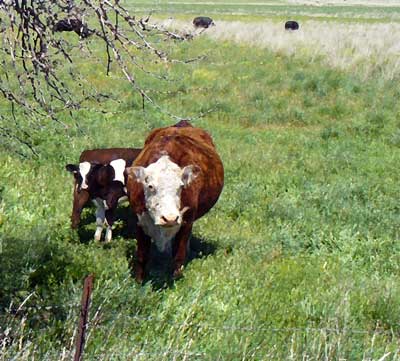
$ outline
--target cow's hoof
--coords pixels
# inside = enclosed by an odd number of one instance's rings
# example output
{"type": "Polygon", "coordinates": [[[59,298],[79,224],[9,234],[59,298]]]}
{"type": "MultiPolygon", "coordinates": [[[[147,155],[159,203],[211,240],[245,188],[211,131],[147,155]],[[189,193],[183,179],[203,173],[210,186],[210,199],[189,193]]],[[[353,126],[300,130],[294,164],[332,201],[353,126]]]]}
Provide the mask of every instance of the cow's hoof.
{"type": "Polygon", "coordinates": [[[102,231],[100,230],[96,230],[94,237],[95,241],[100,241],[101,239],[102,231]]]}
{"type": "Polygon", "coordinates": [[[177,280],[183,277],[183,269],[184,267],[182,266],[180,266],[174,270],[173,275],[173,279],[176,280],[177,280]]]}
{"type": "Polygon", "coordinates": [[[111,242],[112,236],[112,231],[111,229],[107,229],[105,237],[105,242],[111,242]]]}
{"type": "Polygon", "coordinates": [[[137,283],[141,284],[143,283],[145,274],[144,271],[143,267],[141,265],[137,265],[135,269],[135,278],[137,283]]]}
{"type": "Polygon", "coordinates": [[[136,282],[141,285],[142,283],[143,285],[144,279],[144,275],[140,275],[136,274],[135,277],[136,282]]]}

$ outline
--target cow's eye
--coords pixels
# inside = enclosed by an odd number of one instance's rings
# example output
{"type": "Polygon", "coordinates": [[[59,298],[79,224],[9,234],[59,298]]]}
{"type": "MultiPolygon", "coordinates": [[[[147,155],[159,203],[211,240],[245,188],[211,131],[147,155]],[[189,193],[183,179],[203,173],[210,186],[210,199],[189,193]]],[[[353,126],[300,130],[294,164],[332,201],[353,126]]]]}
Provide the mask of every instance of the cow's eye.
{"type": "Polygon", "coordinates": [[[155,189],[155,188],[152,184],[148,184],[148,189],[152,191],[156,190],[155,189]]]}

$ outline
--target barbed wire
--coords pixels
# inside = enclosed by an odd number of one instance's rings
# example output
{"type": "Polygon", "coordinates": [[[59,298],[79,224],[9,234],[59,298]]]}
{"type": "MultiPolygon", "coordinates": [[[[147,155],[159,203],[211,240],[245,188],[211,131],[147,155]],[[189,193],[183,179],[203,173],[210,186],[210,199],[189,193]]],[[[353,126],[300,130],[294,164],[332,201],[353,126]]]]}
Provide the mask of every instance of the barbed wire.
{"type": "MultiPolygon", "coordinates": [[[[324,333],[345,334],[374,335],[386,335],[400,337],[399,333],[393,330],[381,329],[377,328],[368,330],[364,329],[340,328],[324,327],[268,327],[262,326],[258,327],[245,325],[241,326],[227,325],[215,326],[205,322],[201,322],[197,323],[193,322],[186,323],[182,322],[169,321],[161,318],[151,316],[145,317],[140,316],[124,315],[118,314],[116,318],[122,318],[124,322],[127,319],[144,322],[158,322],[163,324],[167,324],[174,328],[190,327],[205,328],[219,331],[234,332],[238,331],[252,333],[295,333],[299,332],[312,333],[324,333]]],[[[97,326],[99,326],[100,322],[97,322],[97,326]]],[[[400,326],[400,324],[395,326],[400,326]]],[[[90,321],[89,326],[90,328],[90,321]]]]}
{"type": "MultiPolygon", "coordinates": [[[[90,354],[91,359],[100,360],[111,359],[116,356],[123,357],[126,359],[130,359],[130,357],[148,357],[185,356],[190,358],[211,359],[216,360],[215,357],[218,359],[230,357],[244,356],[248,357],[246,359],[262,354],[264,355],[268,354],[268,349],[262,348],[263,341],[249,350],[243,349],[242,351],[232,352],[215,351],[211,350],[209,352],[197,351],[186,349],[177,349],[172,347],[166,348],[158,348],[155,346],[156,351],[147,351],[143,348],[124,353],[119,351],[95,352],[90,354]]],[[[0,350],[4,353],[0,352],[0,356],[10,356],[12,360],[17,360],[20,355],[25,354],[32,345],[31,343],[27,343],[22,349],[12,354],[5,353],[6,349],[0,350]]],[[[45,353],[46,359],[60,359],[61,352],[57,350],[52,350],[45,353]]],[[[383,360],[392,354],[394,360],[398,359],[399,350],[391,352],[385,352],[383,356],[378,360],[383,360]]],[[[64,349],[62,351],[62,359],[70,359],[73,355],[73,350],[64,349]]],[[[285,349],[280,349],[281,353],[285,353],[285,349]]],[[[319,350],[323,354],[327,350],[319,350]]],[[[147,344],[146,349],[152,346],[147,344]]],[[[34,349],[40,352],[35,345],[34,349]]],[[[85,355],[89,355],[88,350],[85,355]]],[[[286,350],[289,346],[287,344],[286,350]]]]}
{"type": "Polygon", "coordinates": [[[117,355],[127,357],[138,357],[161,356],[168,356],[166,355],[180,356],[199,357],[203,358],[207,356],[207,353],[203,352],[197,352],[182,350],[177,350],[165,349],[157,352],[145,351],[141,351],[128,353],[126,354],[112,352],[110,356],[110,354],[106,354],[94,355],[95,358],[99,360],[104,360],[106,356],[107,357],[114,356],[112,355],[117,355]]]}
{"type": "MultiPolygon", "coordinates": [[[[187,330],[191,328],[197,328],[204,333],[205,329],[234,333],[237,332],[253,334],[262,333],[277,334],[279,338],[291,338],[292,342],[310,333],[322,338],[323,343],[334,340],[328,337],[338,336],[337,340],[354,335],[361,337],[369,336],[373,344],[377,335],[390,337],[389,342],[398,342],[399,334],[393,330],[380,329],[378,323],[375,329],[359,329],[332,327],[279,327],[244,325],[240,326],[223,324],[219,326],[213,325],[207,322],[197,322],[192,321],[178,322],[153,316],[127,315],[121,313],[115,314],[115,318],[101,321],[102,308],[108,303],[109,298],[103,300],[92,317],[92,321],[87,323],[88,335],[87,342],[90,338],[90,334],[110,328],[109,324],[115,322],[111,329],[118,328],[117,320],[123,321],[158,322],[162,328],[166,324],[177,330],[187,330]]],[[[241,356],[248,359],[267,352],[266,343],[269,338],[265,338],[250,350],[244,349],[235,353],[218,351],[203,352],[189,349],[190,345],[185,349],[176,349],[171,345],[163,349],[158,346],[154,345],[154,351],[146,351],[153,346],[147,343],[137,349],[126,353],[118,352],[102,352],[89,354],[92,359],[102,360],[114,357],[127,357],[144,358],[157,357],[161,359],[168,357],[180,357],[194,359],[217,359],[229,357],[241,356]]],[[[8,347],[13,344],[13,340],[20,339],[20,334],[13,336],[9,331],[0,338],[0,357],[12,355],[13,359],[17,359],[21,352],[29,349],[31,342],[28,337],[24,336],[27,341],[23,346],[19,345],[19,351],[8,347]]],[[[71,343],[70,347],[63,348],[63,360],[73,355],[73,348],[71,343]]],[[[58,358],[60,354],[55,350],[46,351],[46,356],[58,358]]],[[[123,287],[129,277],[126,277],[117,288],[123,287]]],[[[398,359],[398,352],[393,354],[392,359],[398,359]]],[[[17,308],[22,309],[24,304],[28,302],[29,298],[17,308]]],[[[109,338],[110,334],[104,336],[106,342],[109,338]]],[[[32,352],[41,352],[37,347],[32,352]]],[[[93,352],[89,346],[87,352],[93,352]]],[[[385,358],[391,353],[385,353],[385,358]]],[[[285,352],[282,348],[281,352],[285,352]]]]}
{"type": "MultiPolygon", "coordinates": [[[[212,361],[230,359],[233,357],[241,357],[242,360],[254,359],[256,357],[278,354],[284,356],[279,351],[274,353],[274,350],[268,354],[268,350],[257,347],[248,351],[245,349],[240,352],[209,352],[209,353],[197,351],[173,350],[168,349],[157,352],[148,352],[144,351],[127,353],[125,354],[121,352],[113,352],[110,354],[102,353],[98,355],[97,354],[93,356],[96,360],[102,360],[109,359],[113,356],[118,356],[126,358],[131,357],[139,358],[153,356],[163,357],[168,356],[181,356],[188,357],[192,360],[193,358],[205,360],[214,360],[212,361]]],[[[393,354],[392,360],[399,360],[399,351],[395,352],[384,352],[382,356],[377,360],[381,361],[386,360],[387,357],[393,354]]],[[[332,350],[320,350],[319,355],[325,355],[332,350]]],[[[372,360],[372,358],[363,358],[363,360],[372,360]]],[[[292,354],[293,350],[286,350],[292,354]]],[[[343,357],[348,353],[345,350],[343,357]]],[[[342,359],[346,361],[346,358],[342,359]]]]}
{"type": "MultiPolygon", "coordinates": [[[[90,359],[102,361],[118,357],[122,359],[143,358],[157,357],[157,359],[162,360],[166,357],[189,357],[191,361],[192,359],[211,360],[224,360],[228,358],[240,357],[245,360],[253,359],[257,357],[271,355],[269,356],[278,355],[282,356],[289,353],[293,354],[293,350],[291,349],[289,344],[279,350],[273,349],[270,350],[266,348],[265,342],[261,342],[250,349],[245,349],[235,352],[229,351],[225,352],[221,350],[212,350],[205,352],[199,350],[181,349],[177,349],[173,347],[165,348],[161,348],[154,346],[155,351],[148,351],[143,348],[129,351],[125,353],[120,351],[103,351],[91,353],[89,349],[85,353],[90,359]]],[[[328,353],[332,356],[331,352],[342,352],[343,357],[349,353],[345,350],[340,351],[334,343],[332,346],[319,350],[319,355],[325,355],[328,353]]],[[[399,350],[390,352],[385,351],[378,360],[385,360],[388,356],[392,355],[392,360],[399,360],[399,350]]],[[[60,353],[57,349],[45,352],[46,359],[60,359],[60,353]]],[[[9,356],[14,360],[28,351],[28,348],[33,344],[27,344],[18,352],[9,356]]],[[[73,350],[62,349],[62,360],[68,359],[73,356],[73,350]]],[[[304,347],[300,347],[303,356],[308,351],[304,347]]],[[[8,356],[6,353],[0,354],[0,356],[8,356]]],[[[148,349],[151,345],[147,344],[145,347],[148,349]]],[[[363,354],[370,353],[366,349],[363,354]]],[[[33,348],[39,353],[40,351],[35,347],[33,348]]],[[[309,349],[309,352],[313,352],[313,349],[309,349]]]]}

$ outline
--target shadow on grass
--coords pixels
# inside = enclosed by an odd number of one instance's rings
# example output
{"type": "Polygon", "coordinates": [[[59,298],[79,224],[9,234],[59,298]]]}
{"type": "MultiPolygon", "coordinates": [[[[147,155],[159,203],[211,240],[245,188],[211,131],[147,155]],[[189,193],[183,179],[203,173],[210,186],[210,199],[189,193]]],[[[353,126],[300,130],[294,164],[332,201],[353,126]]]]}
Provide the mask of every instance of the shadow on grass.
{"type": "MultiPolygon", "coordinates": [[[[146,277],[144,283],[151,282],[153,290],[160,290],[169,288],[173,286],[176,280],[172,278],[173,268],[173,258],[167,254],[159,252],[154,244],[152,244],[151,249],[150,261],[146,269],[146,277]]],[[[192,235],[190,242],[190,247],[185,264],[186,267],[192,260],[204,258],[215,253],[216,249],[215,243],[209,241],[203,238],[194,236],[192,235]]],[[[135,258],[133,252],[132,254],[127,255],[131,270],[132,277],[134,277],[134,260],[135,258]]],[[[185,269],[182,273],[184,278],[185,269]]]]}
{"type": "MultiPolygon", "coordinates": [[[[117,208],[116,217],[116,221],[113,228],[113,239],[121,237],[127,240],[126,247],[126,257],[128,261],[132,277],[135,277],[134,268],[136,249],[136,241],[134,241],[137,223],[137,219],[129,206],[121,206],[117,208]]],[[[153,289],[158,290],[172,287],[175,281],[172,277],[173,267],[173,260],[170,255],[159,252],[153,243],[151,249],[150,261],[146,269],[147,276],[144,283],[151,282],[153,289]]],[[[215,253],[216,249],[215,243],[200,237],[192,236],[190,242],[190,249],[187,256],[186,265],[195,259],[200,259],[215,253]]],[[[88,244],[93,240],[95,229],[95,207],[87,207],[82,213],[80,226],[78,230],[79,241],[84,244],[88,244]]],[[[111,248],[113,243],[104,243],[102,240],[104,249],[111,248]]]]}
{"type": "MultiPolygon", "coordinates": [[[[115,222],[113,226],[113,238],[121,237],[125,239],[133,239],[135,234],[137,219],[133,213],[129,205],[124,206],[117,207],[116,213],[115,222]]],[[[93,241],[96,226],[95,207],[86,207],[82,212],[80,225],[77,231],[80,242],[84,244],[87,244],[93,241]]],[[[109,244],[105,243],[104,244],[105,228],[104,228],[101,242],[106,246],[109,244]]]]}

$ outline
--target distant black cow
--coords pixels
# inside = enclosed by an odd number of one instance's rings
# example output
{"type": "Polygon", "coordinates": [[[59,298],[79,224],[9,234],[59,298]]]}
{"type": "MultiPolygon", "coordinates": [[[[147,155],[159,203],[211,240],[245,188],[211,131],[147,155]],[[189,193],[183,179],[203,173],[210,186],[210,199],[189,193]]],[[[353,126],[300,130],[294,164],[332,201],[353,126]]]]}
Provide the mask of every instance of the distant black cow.
{"type": "Polygon", "coordinates": [[[208,17],[203,17],[202,16],[194,18],[193,23],[193,25],[197,28],[207,28],[211,26],[215,26],[215,24],[212,19],[208,17]]]}
{"type": "Polygon", "coordinates": [[[285,24],[285,30],[297,30],[299,29],[299,25],[298,22],[294,21],[287,21],[285,24]]]}
{"type": "Polygon", "coordinates": [[[77,19],[69,19],[65,18],[57,22],[54,26],[53,31],[58,32],[62,32],[66,31],[68,32],[73,31],[81,37],[86,38],[91,35],[94,31],[88,28],[87,25],[83,24],[81,20],[77,19]]]}

